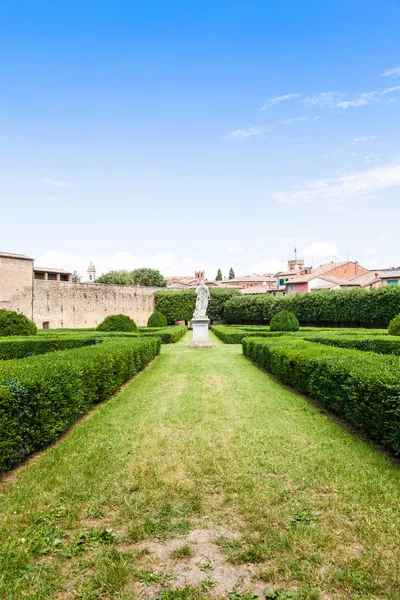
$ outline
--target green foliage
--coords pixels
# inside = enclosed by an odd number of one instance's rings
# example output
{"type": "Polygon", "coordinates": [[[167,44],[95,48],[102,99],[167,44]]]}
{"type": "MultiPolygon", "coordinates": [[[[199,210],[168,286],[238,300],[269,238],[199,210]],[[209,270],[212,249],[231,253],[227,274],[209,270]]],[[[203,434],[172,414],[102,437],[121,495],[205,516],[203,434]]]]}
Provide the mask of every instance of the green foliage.
{"type": "Polygon", "coordinates": [[[131,271],[123,270],[119,270],[111,271],[98,277],[96,283],[119,285],[161,287],[166,287],[166,282],[159,270],[147,268],[140,268],[131,271]]]}
{"type": "Polygon", "coordinates": [[[83,336],[66,336],[52,337],[39,336],[32,338],[8,338],[0,341],[0,360],[7,360],[19,358],[25,358],[29,356],[44,354],[58,350],[63,350],[90,345],[97,343],[97,339],[93,337],[83,336]]]}
{"type": "Polygon", "coordinates": [[[388,330],[389,335],[398,336],[400,336],[400,314],[398,314],[391,320],[389,325],[388,330]]]}
{"type": "Polygon", "coordinates": [[[400,339],[396,337],[384,336],[375,335],[371,337],[367,336],[353,335],[348,336],[344,335],[333,335],[325,336],[317,335],[315,336],[308,337],[303,338],[308,341],[314,342],[337,347],[353,349],[364,351],[374,352],[378,354],[392,354],[400,356],[400,339]]]}
{"type": "Polygon", "coordinates": [[[223,342],[229,344],[240,344],[245,337],[278,337],[284,335],[284,332],[270,332],[269,327],[263,326],[240,327],[221,325],[213,325],[211,328],[212,332],[223,342]]]}
{"type": "Polygon", "coordinates": [[[69,350],[17,360],[4,361],[0,363],[0,469],[6,469],[18,463],[31,452],[41,449],[55,439],[81,414],[88,410],[96,403],[107,399],[125,382],[146,366],[160,351],[160,340],[155,337],[146,339],[131,339],[125,338],[111,339],[95,346],[69,350]]]}
{"type": "Polygon", "coordinates": [[[220,270],[219,268],[216,276],[215,281],[222,281],[223,279],[221,268],[220,270]]]}
{"type": "Polygon", "coordinates": [[[235,279],[235,274],[233,268],[231,267],[229,271],[229,274],[228,279],[230,280],[235,279]]]}
{"type": "Polygon", "coordinates": [[[332,291],[318,291],[302,294],[292,294],[274,297],[273,303],[265,307],[264,318],[269,322],[277,312],[284,309],[293,312],[301,323],[330,324],[376,325],[386,327],[395,316],[400,313],[400,287],[394,286],[387,286],[368,290],[363,289],[332,291]]]}
{"type": "Polygon", "coordinates": [[[231,323],[253,322],[257,321],[262,322],[269,306],[273,303],[274,297],[268,294],[247,294],[245,295],[240,293],[233,298],[227,301],[224,307],[224,319],[231,323]]]}
{"type": "Polygon", "coordinates": [[[167,320],[165,316],[160,312],[155,310],[149,318],[147,324],[148,327],[166,327],[167,325],[167,320]]]}
{"type": "Polygon", "coordinates": [[[273,316],[270,325],[270,332],[280,331],[291,332],[299,330],[299,323],[296,317],[293,313],[286,310],[283,310],[273,316]]]}
{"type": "Polygon", "coordinates": [[[400,368],[400,359],[396,356],[380,356],[376,354],[336,348],[308,342],[300,338],[283,337],[277,339],[253,338],[245,338],[242,343],[244,354],[276,376],[283,382],[310,396],[363,431],[371,438],[387,445],[396,451],[400,452],[400,381],[398,375],[400,368]]]}
{"type": "Polygon", "coordinates": [[[23,314],[4,309],[0,309],[0,336],[23,335],[35,335],[37,331],[36,325],[23,314]]]}
{"type": "Polygon", "coordinates": [[[115,315],[110,315],[106,317],[102,323],[98,325],[97,330],[100,331],[105,331],[128,332],[133,332],[137,330],[137,327],[135,323],[129,316],[121,314],[115,315]]]}
{"type": "MultiPolygon", "coordinates": [[[[169,324],[173,324],[177,321],[190,321],[193,316],[195,305],[195,289],[176,291],[168,290],[156,292],[155,297],[155,301],[156,309],[165,315],[169,324]]],[[[222,320],[224,313],[224,306],[227,301],[234,296],[237,296],[241,293],[237,290],[226,288],[209,288],[210,294],[210,301],[208,307],[208,315],[211,320],[222,320]]]]}
{"type": "Polygon", "coordinates": [[[75,283],[80,283],[82,278],[82,276],[76,271],[74,271],[72,275],[72,282],[75,283]]]}
{"type": "Polygon", "coordinates": [[[139,332],[139,336],[145,337],[150,336],[156,336],[160,338],[163,344],[175,343],[181,339],[187,332],[187,326],[170,326],[161,329],[157,328],[152,331],[149,327],[146,331],[146,328],[141,328],[139,332]]]}

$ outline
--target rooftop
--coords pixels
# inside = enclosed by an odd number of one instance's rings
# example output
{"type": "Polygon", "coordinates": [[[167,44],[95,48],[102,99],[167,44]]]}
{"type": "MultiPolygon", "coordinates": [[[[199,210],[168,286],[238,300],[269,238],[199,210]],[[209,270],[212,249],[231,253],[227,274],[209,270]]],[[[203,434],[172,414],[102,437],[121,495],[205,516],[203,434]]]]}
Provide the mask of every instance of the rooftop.
{"type": "Polygon", "coordinates": [[[0,252],[0,257],[8,258],[12,258],[26,260],[33,261],[34,259],[22,254],[18,254],[5,252],[0,252]]]}
{"type": "Polygon", "coordinates": [[[37,272],[59,273],[62,274],[72,274],[70,273],[72,272],[61,269],[59,269],[51,267],[44,267],[34,266],[34,271],[37,272]]]}

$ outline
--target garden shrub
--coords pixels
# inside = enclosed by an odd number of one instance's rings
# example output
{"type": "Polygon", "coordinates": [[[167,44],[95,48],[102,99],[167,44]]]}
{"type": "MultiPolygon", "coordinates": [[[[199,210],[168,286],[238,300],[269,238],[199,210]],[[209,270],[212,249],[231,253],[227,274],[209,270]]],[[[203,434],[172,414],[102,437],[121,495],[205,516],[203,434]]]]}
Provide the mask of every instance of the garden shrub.
{"type": "Polygon", "coordinates": [[[55,439],[72,424],[77,417],[89,409],[96,403],[109,398],[123,383],[145,367],[160,351],[160,339],[156,337],[148,338],[124,338],[108,339],[94,346],[68,350],[18,360],[2,361],[0,365],[0,469],[7,469],[19,463],[27,455],[44,447],[55,439]]]}
{"type": "Polygon", "coordinates": [[[388,333],[391,335],[396,336],[400,336],[400,314],[398,314],[391,320],[388,329],[388,333]]]}
{"type": "MultiPolygon", "coordinates": [[[[162,313],[167,319],[168,324],[173,324],[177,321],[191,321],[194,312],[196,296],[195,289],[176,291],[168,290],[155,292],[155,302],[156,310],[162,313]]],[[[210,299],[207,312],[210,320],[223,320],[224,304],[232,297],[241,294],[238,290],[226,288],[209,288],[210,292],[210,299]]]]}
{"type": "Polygon", "coordinates": [[[241,294],[229,300],[225,303],[223,315],[225,320],[231,323],[253,322],[257,321],[261,322],[265,319],[264,315],[275,298],[267,294],[241,294]]]}
{"type": "Polygon", "coordinates": [[[110,315],[106,317],[102,323],[97,326],[97,331],[105,331],[128,332],[133,332],[137,330],[137,327],[135,323],[129,316],[121,314],[115,315],[110,315]]]}
{"type": "Polygon", "coordinates": [[[211,327],[212,332],[223,342],[229,344],[240,344],[245,337],[276,337],[284,335],[284,332],[270,332],[268,327],[262,327],[252,326],[250,332],[248,328],[235,327],[228,325],[215,325],[211,327]]]}
{"type": "Polygon", "coordinates": [[[178,341],[187,333],[187,326],[170,326],[163,329],[156,329],[152,331],[147,330],[147,331],[143,329],[139,331],[139,336],[147,337],[150,336],[156,336],[160,338],[162,343],[165,344],[174,343],[178,341]]]}
{"type": "Polygon", "coordinates": [[[37,332],[37,326],[23,314],[4,309],[0,309],[0,336],[35,335],[37,332]]]}
{"type": "Polygon", "coordinates": [[[0,360],[8,360],[20,358],[52,352],[58,350],[63,350],[96,344],[99,338],[84,336],[61,336],[53,337],[38,336],[33,338],[23,338],[21,339],[11,338],[0,340],[0,360]]]}
{"type": "Polygon", "coordinates": [[[400,356],[400,338],[385,336],[381,336],[377,335],[372,337],[360,335],[344,336],[346,335],[336,335],[331,335],[304,337],[305,340],[330,346],[353,349],[363,351],[374,352],[378,354],[392,354],[400,356]]]}
{"type": "Polygon", "coordinates": [[[295,315],[291,311],[283,310],[274,315],[271,321],[270,326],[270,331],[273,332],[281,331],[282,332],[293,332],[299,330],[299,323],[295,315]]]}
{"type": "Polygon", "coordinates": [[[387,445],[400,453],[400,358],[396,356],[381,356],[371,353],[331,347],[309,342],[302,339],[285,336],[277,339],[245,338],[242,343],[244,354],[276,376],[283,382],[310,396],[363,431],[371,438],[387,445]]]}
{"type": "Polygon", "coordinates": [[[162,313],[158,311],[154,311],[150,317],[149,318],[147,324],[148,327],[166,327],[168,323],[166,318],[162,313]]]}

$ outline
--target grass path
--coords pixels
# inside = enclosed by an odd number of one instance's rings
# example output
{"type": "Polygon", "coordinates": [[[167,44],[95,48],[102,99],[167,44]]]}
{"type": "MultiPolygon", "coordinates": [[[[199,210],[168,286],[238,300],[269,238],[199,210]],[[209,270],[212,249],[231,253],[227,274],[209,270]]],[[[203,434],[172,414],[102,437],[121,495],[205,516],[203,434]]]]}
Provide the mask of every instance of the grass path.
{"type": "Polygon", "coordinates": [[[118,395],[78,424],[59,444],[14,474],[11,482],[0,483],[0,599],[81,599],[147,597],[157,593],[166,599],[207,598],[235,590],[238,595],[268,587],[283,590],[297,590],[303,599],[400,599],[400,471],[385,456],[338,425],[298,395],[284,388],[241,356],[241,347],[222,344],[213,336],[214,350],[188,350],[188,335],[176,345],[163,346],[161,356],[118,395]],[[184,592],[167,591],[188,583],[184,592]]]}

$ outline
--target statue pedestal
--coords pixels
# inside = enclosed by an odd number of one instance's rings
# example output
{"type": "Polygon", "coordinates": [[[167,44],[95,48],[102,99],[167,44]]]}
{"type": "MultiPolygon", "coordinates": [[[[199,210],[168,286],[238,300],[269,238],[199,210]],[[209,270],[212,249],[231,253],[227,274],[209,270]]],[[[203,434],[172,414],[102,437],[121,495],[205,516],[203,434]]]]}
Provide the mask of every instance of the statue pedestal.
{"type": "Polygon", "coordinates": [[[192,348],[212,348],[212,345],[209,340],[209,326],[210,320],[206,317],[199,318],[193,318],[192,321],[193,334],[193,338],[192,342],[189,347],[192,348]]]}

